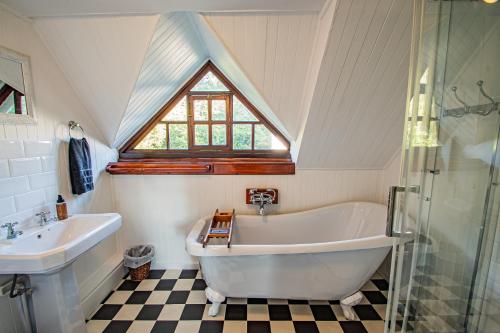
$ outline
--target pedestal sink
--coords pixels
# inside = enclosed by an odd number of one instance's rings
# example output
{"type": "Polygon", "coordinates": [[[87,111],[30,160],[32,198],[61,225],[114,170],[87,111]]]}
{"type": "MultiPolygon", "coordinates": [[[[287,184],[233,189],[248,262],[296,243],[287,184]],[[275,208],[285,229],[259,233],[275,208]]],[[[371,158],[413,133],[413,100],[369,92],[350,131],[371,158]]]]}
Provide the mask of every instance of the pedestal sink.
{"type": "Polygon", "coordinates": [[[82,214],[74,215],[64,221],[50,223],[44,226],[24,230],[24,234],[13,240],[0,240],[0,274],[28,274],[31,282],[34,314],[36,329],[39,332],[61,333],[72,332],[86,332],[84,318],[80,303],[79,291],[72,264],[77,258],[117,231],[121,225],[121,215],[114,213],[107,214],[82,214]]]}

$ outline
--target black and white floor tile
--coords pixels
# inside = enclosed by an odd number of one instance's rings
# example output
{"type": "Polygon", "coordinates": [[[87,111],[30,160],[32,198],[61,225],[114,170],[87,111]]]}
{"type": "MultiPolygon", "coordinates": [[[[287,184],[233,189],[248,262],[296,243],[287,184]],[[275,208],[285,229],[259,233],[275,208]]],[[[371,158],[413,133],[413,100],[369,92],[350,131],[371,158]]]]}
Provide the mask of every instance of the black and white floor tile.
{"type": "Polygon", "coordinates": [[[115,333],[119,332],[204,333],[335,333],[339,332],[356,333],[383,333],[388,283],[378,276],[374,276],[362,289],[364,300],[354,308],[358,318],[354,321],[349,321],[344,317],[338,301],[310,301],[271,299],[250,299],[228,298],[221,307],[219,314],[215,317],[208,316],[208,303],[204,291],[206,285],[198,270],[152,270],[148,278],[140,282],[133,281],[126,277],[113,292],[109,294],[89,320],[87,324],[88,333],[104,332],[115,333]]]}

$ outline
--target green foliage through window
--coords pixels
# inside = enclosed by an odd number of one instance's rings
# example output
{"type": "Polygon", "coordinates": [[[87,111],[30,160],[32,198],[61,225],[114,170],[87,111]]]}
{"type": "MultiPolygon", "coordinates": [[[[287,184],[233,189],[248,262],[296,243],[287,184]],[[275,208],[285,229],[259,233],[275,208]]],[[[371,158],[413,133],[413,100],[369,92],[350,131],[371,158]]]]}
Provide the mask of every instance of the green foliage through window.
{"type": "Polygon", "coordinates": [[[228,81],[220,75],[214,67],[213,70],[203,71],[198,75],[199,79],[191,88],[183,88],[184,93],[171,108],[166,110],[161,119],[133,149],[137,150],[166,151],[187,151],[242,152],[246,153],[254,151],[262,152],[279,150],[286,151],[288,148],[266,120],[256,112],[255,108],[250,104],[238,93],[229,89],[225,83],[230,85],[228,81]]]}

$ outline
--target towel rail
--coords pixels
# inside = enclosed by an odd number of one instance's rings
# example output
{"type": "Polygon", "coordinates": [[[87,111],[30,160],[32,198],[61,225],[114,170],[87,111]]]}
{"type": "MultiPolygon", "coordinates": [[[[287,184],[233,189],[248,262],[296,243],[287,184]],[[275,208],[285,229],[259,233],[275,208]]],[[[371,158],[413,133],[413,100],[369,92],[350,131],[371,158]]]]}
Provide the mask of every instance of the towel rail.
{"type": "Polygon", "coordinates": [[[76,128],[77,130],[78,128],[81,132],[83,137],[85,137],[85,132],[83,128],[80,124],[76,122],[71,120],[68,124],[69,130],[69,134],[70,138],[73,138],[71,131],[76,128]]]}

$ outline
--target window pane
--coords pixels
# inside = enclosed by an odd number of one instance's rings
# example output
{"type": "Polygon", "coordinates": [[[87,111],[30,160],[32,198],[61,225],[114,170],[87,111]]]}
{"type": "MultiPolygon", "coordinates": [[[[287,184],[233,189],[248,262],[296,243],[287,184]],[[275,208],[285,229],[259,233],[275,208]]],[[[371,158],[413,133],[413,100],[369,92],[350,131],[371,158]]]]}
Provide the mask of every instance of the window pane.
{"type": "Polygon", "coordinates": [[[280,140],[267,129],[264,125],[260,124],[255,124],[255,140],[254,145],[255,145],[254,149],[273,150],[282,150],[286,148],[280,140]]]}
{"type": "Polygon", "coordinates": [[[226,119],[226,100],[212,100],[212,114],[211,116],[213,121],[225,121],[226,119]]]}
{"type": "Polygon", "coordinates": [[[188,147],[188,139],[187,124],[169,124],[169,148],[172,149],[187,149],[188,147]]]}
{"type": "Polygon", "coordinates": [[[211,72],[209,72],[190,90],[193,91],[229,91],[227,87],[211,72]]]}
{"type": "Polygon", "coordinates": [[[226,125],[219,124],[217,125],[212,125],[212,145],[222,145],[220,146],[226,145],[226,125]]]}
{"type": "Polygon", "coordinates": [[[169,113],[165,116],[163,120],[166,121],[187,121],[187,98],[183,97],[169,113]]]}
{"type": "Polygon", "coordinates": [[[207,121],[208,119],[208,100],[194,100],[193,103],[194,113],[194,117],[195,121],[207,121]]]}
{"type": "Polygon", "coordinates": [[[242,104],[240,100],[235,96],[233,96],[233,121],[246,121],[257,122],[258,120],[250,111],[246,106],[242,104]]]}
{"type": "Polygon", "coordinates": [[[233,149],[238,150],[248,150],[252,149],[252,125],[248,124],[233,124],[233,149]]]}
{"type": "Polygon", "coordinates": [[[195,145],[207,145],[209,144],[208,125],[204,124],[199,124],[194,126],[195,135],[194,136],[195,145]]]}
{"type": "Polygon", "coordinates": [[[166,134],[166,124],[157,124],[146,136],[134,149],[167,149],[166,134]]]}
{"type": "Polygon", "coordinates": [[[15,114],[15,108],[14,97],[14,93],[12,93],[2,102],[4,103],[0,104],[0,113],[5,114],[15,114]]]}

